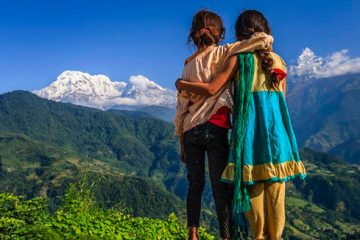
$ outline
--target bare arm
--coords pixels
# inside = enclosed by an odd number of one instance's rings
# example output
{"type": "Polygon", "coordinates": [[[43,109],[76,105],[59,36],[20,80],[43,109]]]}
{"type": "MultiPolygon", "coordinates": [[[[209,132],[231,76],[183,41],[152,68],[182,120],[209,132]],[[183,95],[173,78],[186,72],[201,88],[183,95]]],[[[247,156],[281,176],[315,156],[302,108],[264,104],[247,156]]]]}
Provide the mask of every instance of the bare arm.
{"type": "Polygon", "coordinates": [[[180,80],[176,81],[176,87],[179,91],[184,90],[186,90],[200,95],[207,96],[212,96],[216,94],[225,84],[225,83],[231,79],[236,71],[237,67],[237,56],[231,56],[227,61],[224,70],[221,72],[211,80],[212,81],[207,83],[197,82],[187,82],[189,81],[180,80]]]}
{"type": "Polygon", "coordinates": [[[228,51],[226,57],[226,59],[232,55],[236,55],[242,52],[254,52],[255,50],[259,50],[272,51],[272,45],[274,40],[272,36],[268,35],[263,32],[257,32],[252,35],[250,39],[235,42],[235,43],[227,45],[229,46],[228,51]]]}

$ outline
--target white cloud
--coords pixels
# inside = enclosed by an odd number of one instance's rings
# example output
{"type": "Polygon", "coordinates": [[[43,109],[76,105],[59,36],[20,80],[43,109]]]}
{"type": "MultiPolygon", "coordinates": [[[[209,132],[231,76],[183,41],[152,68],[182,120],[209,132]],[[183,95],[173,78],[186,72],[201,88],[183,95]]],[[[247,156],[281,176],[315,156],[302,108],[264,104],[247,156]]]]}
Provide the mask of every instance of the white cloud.
{"type": "Polygon", "coordinates": [[[292,76],[305,76],[313,78],[320,78],[329,77],[347,74],[352,73],[356,73],[360,72],[360,58],[350,58],[348,55],[348,50],[346,49],[333,53],[325,57],[316,56],[312,50],[306,47],[300,56],[299,56],[297,61],[297,65],[290,66],[289,74],[292,76]]]}
{"type": "Polygon", "coordinates": [[[147,82],[150,81],[150,80],[145,77],[141,75],[137,75],[135,76],[130,76],[129,81],[132,85],[134,85],[137,89],[142,91],[145,90],[146,90],[147,86],[147,82]]]}
{"type": "Polygon", "coordinates": [[[142,75],[132,75],[134,76],[130,76],[129,81],[132,85],[134,85],[137,90],[143,91],[150,87],[151,86],[155,86],[160,89],[163,90],[165,89],[163,88],[157,84],[146,77],[142,75]]]}

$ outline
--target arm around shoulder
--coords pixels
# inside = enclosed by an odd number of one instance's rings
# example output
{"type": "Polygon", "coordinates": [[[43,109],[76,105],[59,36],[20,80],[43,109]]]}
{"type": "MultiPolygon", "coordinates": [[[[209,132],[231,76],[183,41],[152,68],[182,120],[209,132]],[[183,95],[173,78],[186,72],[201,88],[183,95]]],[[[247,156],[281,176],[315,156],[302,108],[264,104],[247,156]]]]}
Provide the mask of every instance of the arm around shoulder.
{"type": "Polygon", "coordinates": [[[237,56],[234,55],[227,60],[224,70],[214,77],[211,82],[210,82],[208,87],[208,91],[210,95],[215,95],[226,83],[227,82],[232,79],[233,76],[237,69],[238,64],[237,63],[237,56]]]}
{"type": "Polygon", "coordinates": [[[227,60],[224,70],[214,77],[211,81],[211,82],[206,83],[200,82],[190,82],[182,80],[178,80],[176,83],[176,86],[179,91],[184,90],[192,92],[200,95],[207,96],[207,97],[215,95],[226,83],[228,81],[231,79],[237,68],[237,56],[233,56],[227,60]]]}
{"type": "Polygon", "coordinates": [[[257,32],[252,35],[250,39],[239,41],[233,44],[229,47],[228,56],[229,57],[236,54],[243,52],[253,52],[256,50],[265,50],[270,51],[272,50],[272,46],[274,39],[272,36],[267,34],[263,32],[257,32]]]}

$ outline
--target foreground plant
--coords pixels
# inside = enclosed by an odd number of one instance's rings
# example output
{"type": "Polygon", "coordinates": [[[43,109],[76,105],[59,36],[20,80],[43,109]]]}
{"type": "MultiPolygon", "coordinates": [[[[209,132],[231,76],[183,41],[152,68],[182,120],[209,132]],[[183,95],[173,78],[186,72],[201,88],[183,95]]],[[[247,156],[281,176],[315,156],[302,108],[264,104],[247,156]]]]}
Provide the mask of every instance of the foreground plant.
{"type": "MultiPolygon", "coordinates": [[[[105,239],[186,239],[187,229],[180,224],[175,214],[171,214],[167,220],[163,220],[131,216],[125,208],[121,209],[105,209],[98,207],[92,195],[92,187],[82,183],[78,183],[70,185],[62,199],[62,203],[58,210],[54,213],[48,212],[48,198],[36,198],[28,200],[24,200],[22,196],[16,196],[10,193],[4,193],[0,194],[0,239],[105,239]]],[[[201,239],[209,240],[215,238],[202,229],[200,229],[200,235],[201,239]]]]}

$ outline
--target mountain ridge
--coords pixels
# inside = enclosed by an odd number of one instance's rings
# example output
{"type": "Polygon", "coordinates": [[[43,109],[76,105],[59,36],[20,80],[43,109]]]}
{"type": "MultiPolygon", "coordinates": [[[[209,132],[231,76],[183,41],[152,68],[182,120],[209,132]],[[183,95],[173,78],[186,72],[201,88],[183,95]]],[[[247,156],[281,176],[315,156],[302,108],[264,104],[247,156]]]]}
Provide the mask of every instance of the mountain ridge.
{"type": "Polygon", "coordinates": [[[133,108],[150,105],[155,105],[167,107],[175,107],[176,97],[175,91],[161,87],[161,86],[141,75],[131,76],[128,83],[122,82],[115,82],[106,76],[104,75],[92,75],[79,71],[65,71],[58,76],[56,81],[53,82],[48,86],[42,89],[33,91],[37,96],[51,100],[72,103],[78,105],[98,108],[103,110],[107,110],[111,108],[121,108],[122,105],[133,107],[133,108]]]}
{"type": "Polygon", "coordinates": [[[295,132],[300,146],[308,147],[320,151],[330,152],[342,156],[352,163],[360,163],[360,158],[358,158],[360,152],[357,143],[360,138],[360,108],[357,107],[358,103],[358,96],[360,96],[360,74],[349,74],[349,75],[318,79],[313,79],[305,83],[294,84],[289,89],[287,100],[295,132]],[[351,139],[355,149],[350,149],[345,143],[351,139]],[[344,149],[351,150],[348,155],[344,151],[344,149]]]}

